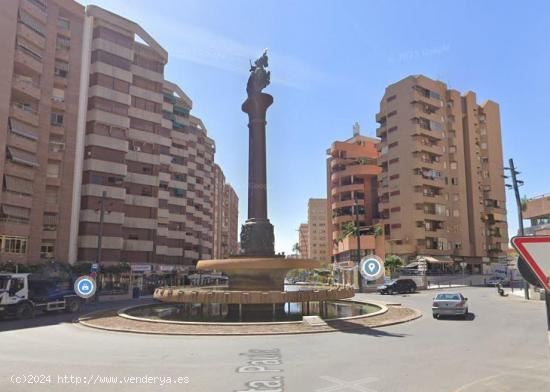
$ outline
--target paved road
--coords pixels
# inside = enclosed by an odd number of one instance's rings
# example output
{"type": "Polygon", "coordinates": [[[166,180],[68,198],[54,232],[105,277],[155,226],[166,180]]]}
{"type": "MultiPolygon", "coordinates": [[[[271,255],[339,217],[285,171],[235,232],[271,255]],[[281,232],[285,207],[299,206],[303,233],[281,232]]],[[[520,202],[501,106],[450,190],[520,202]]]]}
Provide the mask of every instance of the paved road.
{"type": "MultiPolygon", "coordinates": [[[[20,321],[1,322],[0,343],[0,391],[73,391],[77,382],[100,382],[96,377],[118,377],[117,384],[80,385],[78,391],[229,391],[280,390],[296,392],[403,391],[550,391],[550,362],[543,302],[526,302],[516,297],[501,298],[490,288],[463,288],[462,292],[470,299],[472,316],[466,321],[453,319],[433,320],[430,311],[432,291],[390,298],[425,312],[425,316],[410,323],[359,332],[345,332],[292,336],[210,337],[155,336],[107,332],[89,329],[64,322],[19,329],[20,321]],[[34,385],[13,384],[9,377],[29,374],[50,376],[50,384],[34,385]],[[160,386],[161,378],[145,380],[144,376],[167,377],[182,383],[160,386]]],[[[378,299],[391,299],[375,295],[366,295],[378,299]]]]}

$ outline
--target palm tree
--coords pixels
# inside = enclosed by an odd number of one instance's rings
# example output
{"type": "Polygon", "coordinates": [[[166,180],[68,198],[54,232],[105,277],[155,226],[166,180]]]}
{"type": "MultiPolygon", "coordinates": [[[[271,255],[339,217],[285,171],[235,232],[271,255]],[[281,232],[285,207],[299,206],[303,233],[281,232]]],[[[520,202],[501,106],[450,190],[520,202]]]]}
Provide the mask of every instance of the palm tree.
{"type": "Polygon", "coordinates": [[[292,248],[292,250],[296,255],[300,252],[300,248],[299,243],[295,243],[292,248]]]}
{"type": "Polygon", "coordinates": [[[399,256],[395,255],[390,255],[385,258],[385,262],[384,263],[386,268],[389,268],[391,276],[392,275],[393,277],[393,275],[397,268],[398,268],[403,265],[403,262],[399,256]]]}

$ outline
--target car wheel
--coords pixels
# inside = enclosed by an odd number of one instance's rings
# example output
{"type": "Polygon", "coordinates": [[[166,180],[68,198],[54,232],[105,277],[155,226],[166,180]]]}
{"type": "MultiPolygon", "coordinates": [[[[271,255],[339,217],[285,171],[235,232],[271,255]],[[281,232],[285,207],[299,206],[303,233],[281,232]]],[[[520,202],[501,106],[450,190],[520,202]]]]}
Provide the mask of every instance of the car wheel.
{"type": "Polygon", "coordinates": [[[28,303],[23,303],[18,306],[16,312],[16,317],[21,320],[24,319],[34,318],[34,309],[32,305],[28,303]]]}
{"type": "Polygon", "coordinates": [[[438,315],[434,313],[433,312],[433,317],[434,319],[438,319],[438,315]]]}

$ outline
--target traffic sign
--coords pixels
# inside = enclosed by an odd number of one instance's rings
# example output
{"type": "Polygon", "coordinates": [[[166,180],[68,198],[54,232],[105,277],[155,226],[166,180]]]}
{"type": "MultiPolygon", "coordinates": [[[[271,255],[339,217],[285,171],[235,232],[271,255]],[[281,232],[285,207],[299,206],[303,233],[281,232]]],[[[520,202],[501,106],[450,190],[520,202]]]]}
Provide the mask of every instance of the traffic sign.
{"type": "Polygon", "coordinates": [[[513,237],[511,241],[514,247],[536,276],[547,292],[550,292],[550,284],[549,280],[550,272],[550,236],[529,236],[527,237],[513,237]]]}
{"type": "Polygon", "coordinates": [[[75,293],[82,298],[90,298],[95,294],[97,286],[95,280],[90,276],[81,276],[75,281],[74,286],[75,293]]]}
{"type": "Polygon", "coordinates": [[[360,272],[363,277],[364,278],[369,281],[375,280],[379,278],[384,274],[384,270],[382,262],[380,258],[374,255],[370,255],[363,258],[360,265],[360,272]]]}

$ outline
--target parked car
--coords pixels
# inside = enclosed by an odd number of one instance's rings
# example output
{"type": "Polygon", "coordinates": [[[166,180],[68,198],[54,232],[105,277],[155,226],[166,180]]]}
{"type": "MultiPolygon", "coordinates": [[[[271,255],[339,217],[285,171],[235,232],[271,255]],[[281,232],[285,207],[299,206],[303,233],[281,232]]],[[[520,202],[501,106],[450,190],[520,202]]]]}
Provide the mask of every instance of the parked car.
{"type": "Polygon", "coordinates": [[[457,292],[450,292],[446,293],[439,293],[434,297],[432,305],[433,318],[438,318],[442,315],[457,315],[461,316],[465,319],[467,316],[469,311],[468,308],[468,299],[464,297],[461,293],[457,292]]]}
{"type": "Polygon", "coordinates": [[[498,284],[500,283],[502,286],[507,287],[510,285],[510,280],[506,278],[495,276],[496,277],[492,277],[486,280],[486,286],[494,287],[498,284]]]}
{"type": "Polygon", "coordinates": [[[411,279],[395,279],[387,281],[382,285],[377,287],[377,291],[381,294],[408,293],[412,293],[416,291],[417,287],[415,282],[411,279]]]}

